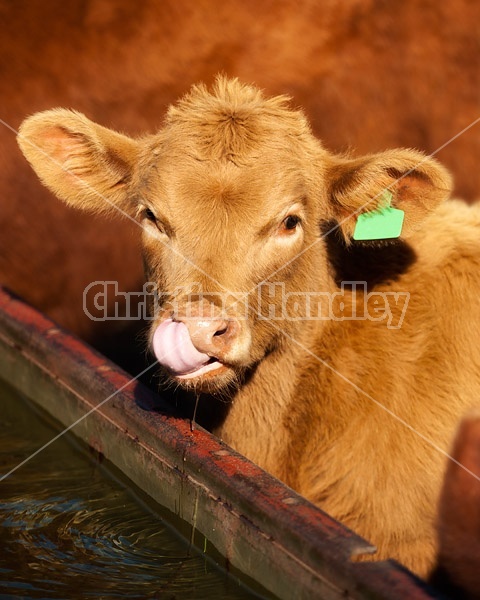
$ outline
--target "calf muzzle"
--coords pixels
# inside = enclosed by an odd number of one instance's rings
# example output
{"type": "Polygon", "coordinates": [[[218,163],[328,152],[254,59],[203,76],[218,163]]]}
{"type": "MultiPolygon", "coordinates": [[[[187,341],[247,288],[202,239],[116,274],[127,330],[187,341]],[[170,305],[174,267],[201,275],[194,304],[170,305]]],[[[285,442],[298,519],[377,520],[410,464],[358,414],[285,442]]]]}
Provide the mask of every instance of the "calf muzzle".
{"type": "Polygon", "coordinates": [[[239,335],[240,326],[236,318],[218,317],[206,317],[202,315],[193,315],[190,310],[188,315],[167,315],[155,329],[152,340],[153,350],[159,362],[168,369],[171,374],[179,378],[187,378],[198,377],[218,369],[231,358],[233,346],[239,335]]]}

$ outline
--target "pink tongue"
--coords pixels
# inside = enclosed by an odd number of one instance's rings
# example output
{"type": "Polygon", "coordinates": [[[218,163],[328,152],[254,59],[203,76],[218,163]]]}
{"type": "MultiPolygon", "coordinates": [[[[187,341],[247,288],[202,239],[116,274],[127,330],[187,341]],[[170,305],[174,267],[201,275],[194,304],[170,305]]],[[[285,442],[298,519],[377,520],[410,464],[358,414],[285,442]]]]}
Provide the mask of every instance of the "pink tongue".
{"type": "Polygon", "coordinates": [[[190,338],[187,328],[184,323],[172,321],[170,318],[159,325],[154,334],[153,339],[153,350],[159,362],[177,375],[183,375],[195,371],[205,364],[210,360],[209,356],[198,351],[194,346],[190,338]]]}

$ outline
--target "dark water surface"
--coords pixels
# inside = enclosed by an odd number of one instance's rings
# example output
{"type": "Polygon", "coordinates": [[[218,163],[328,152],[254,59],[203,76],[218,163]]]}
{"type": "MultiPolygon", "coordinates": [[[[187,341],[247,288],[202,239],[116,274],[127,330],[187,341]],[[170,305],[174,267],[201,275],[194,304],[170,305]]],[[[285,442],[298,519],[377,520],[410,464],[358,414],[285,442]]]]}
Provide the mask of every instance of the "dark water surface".
{"type": "MultiPolygon", "coordinates": [[[[33,598],[56,599],[87,598],[116,598],[215,599],[242,600],[261,597],[215,564],[214,560],[190,545],[165,518],[166,512],[147,503],[118,476],[118,472],[95,459],[68,434],[53,443],[0,483],[0,598],[33,598]]],[[[58,433],[48,421],[8,387],[0,385],[0,476],[10,471],[58,433]]]]}

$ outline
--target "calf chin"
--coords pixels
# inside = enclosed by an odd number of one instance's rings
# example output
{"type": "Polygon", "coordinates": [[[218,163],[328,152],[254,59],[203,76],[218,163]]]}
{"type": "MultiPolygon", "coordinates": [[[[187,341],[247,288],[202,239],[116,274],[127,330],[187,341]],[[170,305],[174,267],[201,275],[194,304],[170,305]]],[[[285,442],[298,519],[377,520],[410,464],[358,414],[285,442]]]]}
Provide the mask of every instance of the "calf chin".
{"type": "Polygon", "coordinates": [[[212,363],[208,363],[205,371],[189,374],[185,376],[180,376],[173,374],[170,370],[166,369],[167,381],[172,382],[178,386],[182,387],[185,391],[197,394],[209,394],[218,395],[226,401],[228,401],[236,390],[241,386],[246,369],[236,368],[222,364],[216,366],[212,363]],[[211,365],[213,365],[211,369],[207,368],[211,365]]]}

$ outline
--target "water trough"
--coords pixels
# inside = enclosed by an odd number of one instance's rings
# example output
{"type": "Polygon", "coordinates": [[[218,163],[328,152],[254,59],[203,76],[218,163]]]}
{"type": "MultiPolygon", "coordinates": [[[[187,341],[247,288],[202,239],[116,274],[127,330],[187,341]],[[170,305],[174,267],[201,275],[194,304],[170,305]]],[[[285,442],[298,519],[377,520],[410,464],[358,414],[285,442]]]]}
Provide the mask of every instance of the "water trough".
{"type": "Polygon", "coordinates": [[[368,543],[197,425],[192,429],[190,422],[170,415],[162,409],[162,399],[93,349],[0,287],[0,377],[40,406],[114,464],[148,495],[184,520],[209,540],[229,563],[282,599],[357,599],[424,600],[437,597],[426,585],[394,561],[374,562],[352,562],[350,557],[372,551],[368,543]]]}

